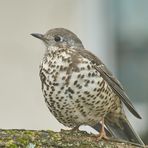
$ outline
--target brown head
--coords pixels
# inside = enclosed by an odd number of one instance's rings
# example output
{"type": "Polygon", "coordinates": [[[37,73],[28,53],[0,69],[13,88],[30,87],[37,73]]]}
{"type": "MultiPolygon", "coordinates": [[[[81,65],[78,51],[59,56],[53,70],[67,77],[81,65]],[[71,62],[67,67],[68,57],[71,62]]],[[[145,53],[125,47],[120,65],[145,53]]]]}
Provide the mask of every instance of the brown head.
{"type": "Polygon", "coordinates": [[[66,29],[62,28],[55,28],[53,29],[52,29],[48,31],[43,35],[44,34],[32,33],[31,35],[42,40],[46,46],[48,48],[56,46],[57,47],[64,48],[62,47],[67,48],[84,48],[82,43],[80,39],[72,32],[66,29]]]}

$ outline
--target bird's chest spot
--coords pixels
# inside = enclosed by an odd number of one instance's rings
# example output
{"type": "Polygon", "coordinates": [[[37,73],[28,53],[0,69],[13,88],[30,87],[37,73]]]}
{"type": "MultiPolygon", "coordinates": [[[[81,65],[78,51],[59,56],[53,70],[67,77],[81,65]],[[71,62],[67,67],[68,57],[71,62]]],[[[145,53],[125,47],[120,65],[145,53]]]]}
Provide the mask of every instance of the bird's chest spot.
{"type": "Polygon", "coordinates": [[[67,117],[71,119],[75,120],[75,122],[81,122],[83,123],[88,122],[92,122],[92,123],[99,119],[99,117],[100,117],[106,114],[106,110],[111,106],[110,101],[112,96],[112,92],[108,85],[107,84],[100,75],[100,73],[94,69],[93,64],[89,61],[85,59],[81,59],[76,65],[72,65],[72,60],[70,55],[65,55],[67,56],[58,57],[58,56],[54,59],[50,59],[49,62],[43,63],[40,74],[41,79],[42,83],[42,88],[45,99],[46,102],[51,112],[58,118],[61,118],[58,120],[64,120],[66,116],[67,117]],[[97,116],[98,118],[95,117],[97,116]]]}
{"type": "Polygon", "coordinates": [[[71,58],[71,55],[67,54],[61,56],[60,55],[55,58],[48,59],[48,62],[43,63],[42,66],[40,73],[40,75],[42,83],[42,87],[45,98],[46,97],[58,98],[60,100],[58,101],[65,100],[66,103],[66,101],[69,100],[77,99],[81,95],[79,94],[83,89],[84,91],[88,89],[88,86],[93,87],[91,86],[95,86],[94,81],[94,77],[96,77],[98,75],[96,71],[94,70],[93,69],[90,62],[84,59],[79,59],[71,58]]]}

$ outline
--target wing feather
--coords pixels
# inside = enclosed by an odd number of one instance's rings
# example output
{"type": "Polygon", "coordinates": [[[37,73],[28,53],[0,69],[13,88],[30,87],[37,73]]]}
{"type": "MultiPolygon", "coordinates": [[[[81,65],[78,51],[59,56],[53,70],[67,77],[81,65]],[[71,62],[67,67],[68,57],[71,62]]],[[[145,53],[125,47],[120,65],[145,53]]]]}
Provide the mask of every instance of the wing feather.
{"type": "Polygon", "coordinates": [[[94,65],[95,69],[99,72],[109,85],[117,96],[121,99],[121,100],[126,106],[132,114],[136,116],[136,117],[141,119],[141,117],[132,104],[125,92],[121,84],[120,83],[112,74],[106,67],[102,62],[102,61],[89,51],[84,49],[76,49],[76,50],[79,54],[85,58],[89,59],[94,65]]]}

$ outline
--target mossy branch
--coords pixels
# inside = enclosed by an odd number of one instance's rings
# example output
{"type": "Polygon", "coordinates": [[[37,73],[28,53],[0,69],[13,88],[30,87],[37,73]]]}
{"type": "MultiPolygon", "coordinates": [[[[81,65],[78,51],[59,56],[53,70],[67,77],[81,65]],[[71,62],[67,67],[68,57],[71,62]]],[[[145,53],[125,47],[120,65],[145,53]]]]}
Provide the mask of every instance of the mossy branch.
{"type": "Polygon", "coordinates": [[[128,148],[140,148],[140,146],[125,142],[108,140],[109,141],[104,140],[96,141],[96,138],[95,140],[94,135],[88,134],[86,132],[82,132],[74,131],[76,132],[62,130],[61,132],[55,132],[48,130],[44,131],[32,130],[22,130],[14,129],[8,130],[0,129],[0,148],[19,148],[17,147],[24,148],[128,148]]]}

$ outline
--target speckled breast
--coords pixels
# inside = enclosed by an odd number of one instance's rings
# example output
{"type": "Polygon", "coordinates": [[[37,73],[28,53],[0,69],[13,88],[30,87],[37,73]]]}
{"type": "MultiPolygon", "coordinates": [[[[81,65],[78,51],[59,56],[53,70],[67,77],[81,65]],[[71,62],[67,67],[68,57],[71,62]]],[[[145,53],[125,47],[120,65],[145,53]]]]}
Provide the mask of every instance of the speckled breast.
{"type": "Polygon", "coordinates": [[[116,99],[115,95],[107,84],[100,75],[100,73],[95,69],[93,65],[89,60],[82,57],[76,53],[72,50],[70,51],[65,50],[52,54],[46,54],[42,63],[40,71],[40,76],[42,84],[43,96],[44,94],[46,104],[51,112],[57,119],[60,122],[66,126],[73,127],[84,124],[90,125],[94,125],[105,115],[112,110],[116,109],[116,99]]]}

